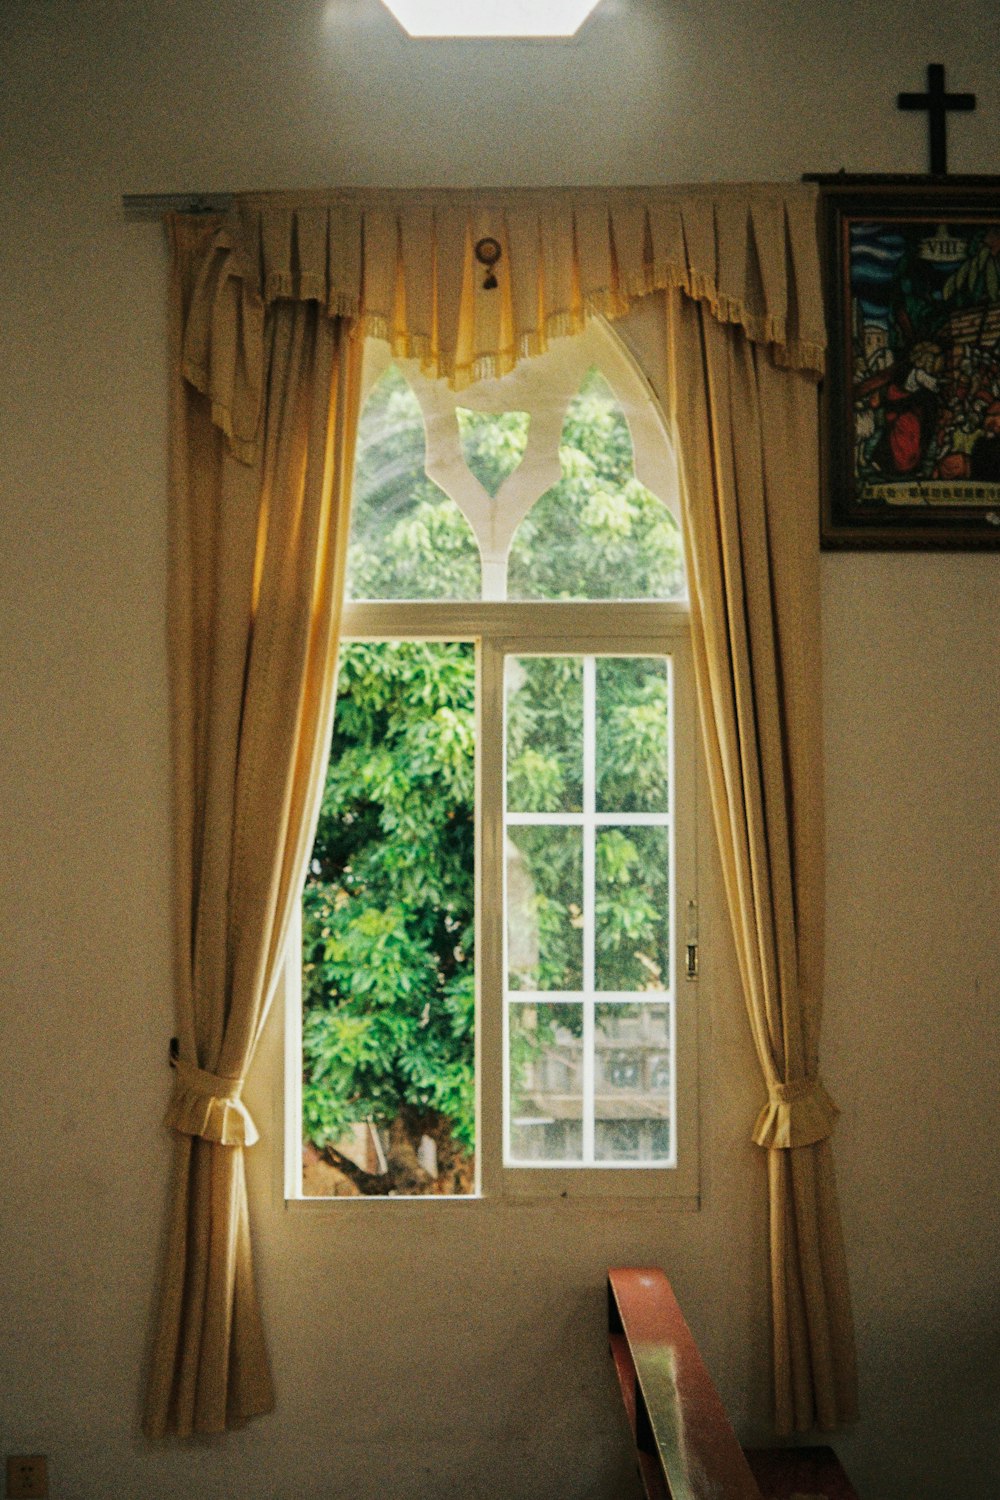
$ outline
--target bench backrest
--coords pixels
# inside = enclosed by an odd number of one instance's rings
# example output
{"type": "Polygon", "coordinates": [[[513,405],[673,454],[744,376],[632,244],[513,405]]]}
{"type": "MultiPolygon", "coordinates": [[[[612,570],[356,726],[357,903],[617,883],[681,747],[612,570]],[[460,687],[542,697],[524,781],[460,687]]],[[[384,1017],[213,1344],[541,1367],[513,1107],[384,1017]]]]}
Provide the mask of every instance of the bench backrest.
{"type": "Polygon", "coordinates": [[[659,1268],[614,1268],[608,1272],[609,1338],[627,1412],[635,1437],[639,1467],[649,1500],[763,1500],[760,1491],[665,1274],[659,1268]]]}

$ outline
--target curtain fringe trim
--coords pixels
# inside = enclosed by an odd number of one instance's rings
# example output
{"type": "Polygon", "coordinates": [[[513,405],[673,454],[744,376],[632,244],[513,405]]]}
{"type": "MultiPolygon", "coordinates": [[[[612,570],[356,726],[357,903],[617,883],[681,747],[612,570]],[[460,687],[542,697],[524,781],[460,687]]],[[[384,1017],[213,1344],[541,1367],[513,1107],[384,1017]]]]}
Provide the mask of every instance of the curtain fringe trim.
{"type": "Polygon", "coordinates": [[[824,371],[825,337],[818,281],[808,245],[815,204],[792,189],[788,198],[748,195],[741,214],[729,198],[636,201],[619,212],[615,198],[593,222],[578,221],[577,208],[558,207],[551,221],[539,205],[534,245],[527,222],[518,231],[527,237],[505,261],[495,303],[481,297],[472,260],[473,216],[450,223],[448,205],[411,220],[397,208],[347,216],[279,209],[269,221],[252,198],[217,226],[194,296],[200,311],[187,330],[185,377],[211,400],[213,417],[234,456],[246,464],[254,460],[260,436],[263,325],[266,309],[281,301],[308,302],[364,333],[386,339],[397,357],[415,358],[428,378],[444,379],[456,390],[510,373],[520,360],[542,354],[554,339],[580,332],[590,316],[619,320],[643,297],[675,288],[706,306],[718,321],[743,328],[749,341],[766,348],[774,365],[819,379],[824,371]],[[623,275],[619,248],[625,233],[641,252],[623,275]],[[407,325],[414,309],[413,280],[421,287],[416,330],[407,325]],[[784,235],[778,240],[776,207],[784,201],[784,235]],[[450,279],[442,277],[437,255],[447,253],[450,279]],[[442,304],[447,305],[447,334],[441,337],[442,304]],[[756,221],[760,204],[766,209],[764,227],[756,221]],[[524,277],[538,284],[529,296],[524,277]]]}
{"type": "MultiPolygon", "coordinates": [[[[825,345],[820,341],[789,336],[786,318],[753,310],[745,301],[720,293],[712,275],[669,262],[648,264],[641,275],[630,278],[624,287],[602,287],[588,291],[582,312],[560,311],[547,315],[541,328],[522,333],[513,347],[461,362],[437,346],[433,335],[400,330],[391,314],[363,307],[360,295],[327,285],[318,275],[269,272],[260,299],[265,307],[282,300],[314,301],[323,305],[328,315],[359,321],[364,333],[390,343],[397,357],[419,358],[424,373],[459,384],[499,377],[514,368],[518,359],[544,353],[551,339],[579,333],[587,317],[597,314],[613,322],[626,315],[637,300],[660,291],[679,288],[696,300],[704,302],[720,322],[742,326],[751,342],[772,345],[776,364],[822,376],[825,366],[825,345]]],[[[198,389],[205,387],[193,379],[198,389]]]]}

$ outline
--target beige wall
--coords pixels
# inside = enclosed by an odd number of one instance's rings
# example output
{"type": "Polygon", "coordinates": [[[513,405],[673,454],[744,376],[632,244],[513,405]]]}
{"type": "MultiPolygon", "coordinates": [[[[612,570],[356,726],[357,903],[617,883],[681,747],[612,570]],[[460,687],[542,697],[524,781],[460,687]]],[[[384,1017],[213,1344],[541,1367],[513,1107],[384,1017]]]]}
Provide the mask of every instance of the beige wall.
{"type": "MultiPolygon", "coordinates": [[[[602,1346],[602,1275],[608,1262],[656,1261],[668,1268],[742,1432],[767,1432],[763,1163],[747,1138],[760,1096],[720,924],[706,938],[702,1212],[480,1204],[350,1205],[337,1217],[285,1211],[275,1193],[277,1030],[252,1089],[266,1139],[251,1155],[258,1257],[279,1392],[278,1412],[226,1440],[148,1448],[137,1433],[138,1403],[165,1195],[168,990],[167,738],[163,632],[165,424],[161,232],[121,222],[122,191],[363,184],[579,183],[794,177],[815,170],[907,170],[923,166],[924,124],[893,110],[894,90],[920,86],[927,60],[944,60],[951,85],[978,91],[980,110],[951,124],[955,170],[996,169],[1000,82],[995,1],[609,0],[574,46],[407,44],[375,0],[318,1],[10,0],[0,8],[3,412],[0,607],[3,985],[0,1006],[0,1450],[50,1454],[54,1496],[224,1496],[618,1500],[632,1493],[629,1462],[602,1346]]],[[[859,1326],[864,1417],[838,1446],[867,1500],[984,1500],[1000,1490],[997,1407],[998,742],[1000,558],[848,555],[823,558],[829,848],[829,973],[825,1071],[844,1112],[835,1140],[859,1326]]]]}

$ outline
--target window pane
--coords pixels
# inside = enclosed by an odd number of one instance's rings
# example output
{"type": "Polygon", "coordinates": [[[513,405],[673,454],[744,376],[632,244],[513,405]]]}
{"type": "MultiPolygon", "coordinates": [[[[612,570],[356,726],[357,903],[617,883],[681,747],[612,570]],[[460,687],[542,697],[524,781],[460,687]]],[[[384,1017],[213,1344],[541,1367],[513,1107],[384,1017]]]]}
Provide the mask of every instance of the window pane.
{"type": "Polygon", "coordinates": [[[400,372],[392,366],[376,385],[365,404],[359,423],[347,588],[348,599],[451,600],[479,599],[481,592],[481,565],[478,547],[467,520],[453,500],[426,476],[426,431],[419,403],[400,372]]]}
{"type": "Polygon", "coordinates": [[[538,500],[516,531],[509,554],[508,597],[512,599],[548,599],[683,598],[686,588],[680,531],[669,509],[635,478],[632,442],[625,415],[603,376],[594,367],[566,412],[560,451],[562,480],[538,500]]]}
{"type": "Polygon", "coordinates": [[[596,660],[596,807],[599,812],[636,812],[667,813],[669,809],[669,670],[667,658],[605,657],[596,660]]]}
{"type": "Polygon", "coordinates": [[[342,648],[334,733],[321,813],[303,900],[303,1135],[308,1162],[304,1191],[323,1194],[360,1192],[370,1195],[472,1192],[474,1185],[475,1118],[474,1043],[475,988],[473,957],[475,651],[472,643],[358,642],[342,648]]]}
{"type": "Polygon", "coordinates": [[[511,1160],[525,1162],[579,1162],[582,1158],[583,1077],[583,1006],[575,1003],[513,1003],[509,1010],[509,1148],[511,1160]]]}
{"type": "Polygon", "coordinates": [[[666,1003],[628,1004],[600,1003],[595,1006],[595,1159],[600,1162],[661,1162],[671,1157],[671,1068],[669,1014],[666,1003]]]}
{"type": "Polygon", "coordinates": [[[629,993],[669,989],[669,828],[660,826],[600,828],[596,834],[595,865],[595,990],[629,993]]]}
{"type": "Polygon", "coordinates": [[[483,413],[456,406],[456,413],[462,450],[467,466],[490,496],[495,497],[504,481],[520,464],[527,446],[530,414],[522,411],[509,411],[498,413],[483,413]]]}
{"type": "Polygon", "coordinates": [[[581,657],[550,656],[509,658],[506,665],[507,807],[510,812],[582,811],[583,713],[583,666],[581,657]]]}
{"type": "Polygon", "coordinates": [[[568,1163],[588,1167],[604,1164],[673,1166],[671,1009],[664,995],[672,989],[670,934],[672,834],[670,812],[670,657],[589,655],[508,658],[506,683],[508,792],[506,812],[508,991],[511,1078],[522,1081],[520,1115],[507,1114],[508,1135],[522,1166],[568,1163]],[[570,1123],[562,1093],[557,1105],[544,1098],[551,1079],[571,1064],[579,1071],[580,1108],[570,1123]],[[581,1031],[568,1039],[561,1015],[578,1003],[581,1031]],[[573,799],[564,796],[572,767],[573,799]],[[554,996],[544,1002],[528,990],[554,996]]]}
{"type": "Polygon", "coordinates": [[[506,846],[507,882],[507,943],[508,987],[513,990],[580,992],[583,974],[582,893],[582,833],[581,828],[552,826],[508,826],[506,846]]]}

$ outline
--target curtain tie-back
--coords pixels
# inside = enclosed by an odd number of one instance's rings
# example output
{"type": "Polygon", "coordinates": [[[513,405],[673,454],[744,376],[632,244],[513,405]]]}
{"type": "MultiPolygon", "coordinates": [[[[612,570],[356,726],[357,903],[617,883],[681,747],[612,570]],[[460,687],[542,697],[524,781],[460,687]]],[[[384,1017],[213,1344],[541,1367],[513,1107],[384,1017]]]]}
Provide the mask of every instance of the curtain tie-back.
{"type": "Polygon", "coordinates": [[[787,1083],[776,1081],[768,1085],[769,1100],[758,1115],[753,1134],[754,1143],[770,1149],[786,1149],[813,1144],[830,1136],[839,1111],[819,1079],[802,1078],[787,1083]]]}
{"type": "Polygon", "coordinates": [[[240,1098],[243,1080],[221,1077],[177,1058],[174,1063],[175,1073],[174,1088],[165,1118],[165,1124],[176,1131],[227,1146],[250,1146],[258,1140],[259,1134],[250,1114],[240,1098]]]}

